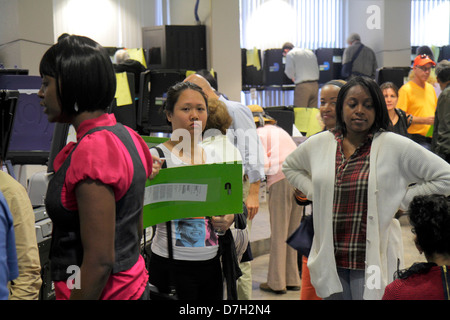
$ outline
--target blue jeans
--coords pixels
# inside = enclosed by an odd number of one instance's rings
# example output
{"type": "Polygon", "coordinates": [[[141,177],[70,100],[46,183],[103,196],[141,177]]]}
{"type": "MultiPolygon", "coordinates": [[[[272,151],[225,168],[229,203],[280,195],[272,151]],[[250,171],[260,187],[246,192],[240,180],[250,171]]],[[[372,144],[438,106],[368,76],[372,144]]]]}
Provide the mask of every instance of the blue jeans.
{"type": "Polygon", "coordinates": [[[325,300],[363,300],[363,296],[365,284],[365,270],[354,270],[341,268],[337,268],[338,275],[340,279],[343,288],[343,292],[336,293],[324,299],[325,300]]]}

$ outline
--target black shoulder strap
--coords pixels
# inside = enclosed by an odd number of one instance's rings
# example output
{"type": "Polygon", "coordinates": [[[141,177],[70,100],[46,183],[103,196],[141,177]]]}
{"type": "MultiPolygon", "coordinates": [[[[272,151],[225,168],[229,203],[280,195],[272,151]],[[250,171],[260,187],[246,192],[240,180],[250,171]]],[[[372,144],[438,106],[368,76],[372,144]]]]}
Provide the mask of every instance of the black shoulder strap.
{"type": "MultiPolygon", "coordinates": [[[[173,261],[173,250],[172,229],[172,224],[171,220],[166,222],[167,236],[167,240],[169,259],[173,261]]],[[[170,269],[169,274],[169,294],[172,295],[176,295],[176,290],[175,286],[174,273],[172,263],[170,263],[169,268],[170,269]]],[[[157,150],[158,154],[160,158],[165,158],[164,152],[158,147],[156,146],[151,148],[157,150]]],[[[165,160],[162,166],[162,169],[167,168],[167,165],[165,160]]]]}
{"type": "MultiPolygon", "coordinates": [[[[169,259],[173,260],[173,249],[172,244],[173,246],[172,235],[172,226],[171,221],[167,221],[169,222],[166,222],[168,245],[168,247],[169,259]]],[[[157,150],[158,153],[161,159],[165,157],[164,153],[161,148],[160,148],[156,146],[151,148],[157,150]]],[[[165,160],[162,166],[162,169],[167,168],[167,165],[165,160]]]]}
{"type": "Polygon", "coordinates": [[[351,62],[353,63],[356,59],[362,50],[362,49],[364,46],[362,43],[360,46],[353,57],[351,62]]]}
{"type": "MultiPolygon", "coordinates": [[[[160,148],[156,146],[151,148],[152,149],[158,150],[157,151],[158,153],[160,158],[165,158],[165,155],[161,148],[160,148]]],[[[162,166],[162,169],[167,168],[167,165],[165,160],[162,166]]]]}

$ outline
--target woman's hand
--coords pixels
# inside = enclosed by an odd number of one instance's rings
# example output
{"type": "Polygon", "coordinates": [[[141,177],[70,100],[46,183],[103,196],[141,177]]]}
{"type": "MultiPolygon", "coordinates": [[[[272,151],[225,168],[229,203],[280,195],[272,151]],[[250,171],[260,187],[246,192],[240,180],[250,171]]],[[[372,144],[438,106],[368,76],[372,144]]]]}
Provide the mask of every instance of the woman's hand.
{"type": "Polygon", "coordinates": [[[227,214],[229,215],[219,216],[215,216],[211,217],[211,221],[214,228],[218,233],[224,232],[230,228],[234,221],[234,214],[227,214]]]}
{"type": "Polygon", "coordinates": [[[248,212],[248,219],[251,220],[255,217],[259,210],[259,199],[260,181],[256,181],[258,182],[252,183],[250,185],[249,191],[245,204],[246,205],[248,212]]]}
{"type": "Polygon", "coordinates": [[[301,199],[305,199],[307,198],[305,194],[298,189],[296,188],[294,188],[294,196],[295,194],[296,198],[301,199]]]}
{"type": "Polygon", "coordinates": [[[162,167],[163,163],[164,163],[165,159],[160,159],[160,158],[156,156],[152,156],[153,162],[152,168],[152,172],[149,178],[152,179],[154,179],[159,172],[162,167]]]}
{"type": "Polygon", "coordinates": [[[294,188],[294,194],[297,204],[302,205],[300,206],[305,206],[311,204],[311,202],[304,193],[296,188],[294,188]]]}

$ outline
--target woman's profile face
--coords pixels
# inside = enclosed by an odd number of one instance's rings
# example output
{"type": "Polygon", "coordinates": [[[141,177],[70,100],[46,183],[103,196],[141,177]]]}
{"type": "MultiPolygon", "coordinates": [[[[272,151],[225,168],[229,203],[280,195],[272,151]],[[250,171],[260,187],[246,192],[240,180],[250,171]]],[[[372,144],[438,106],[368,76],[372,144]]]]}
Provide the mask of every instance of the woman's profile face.
{"type": "Polygon", "coordinates": [[[207,107],[204,99],[201,93],[191,89],[185,89],[180,95],[174,106],[173,112],[167,115],[168,120],[171,122],[173,131],[177,129],[183,129],[188,130],[192,135],[196,131],[204,132],[207,120],[207,107]]]}
{"type": "Polygon", "coordinates": [[[38,93],[39,98],[41,98],[40,105],[44,108],[44,112],[47,116],[49,122],[57,122],[61,120],[62,112],[61,103],[57,93],[57,82],[55,78],[48,76],[44,75],[42,79],[42,84],[40,89],[38,93]]]}
{"type": "Polygon", "coordinates": [[[346,126],[347,131],[347,135],[367,135],[374,124],[376,115],[373,100],[366,89],[359,85],[355,85],[349,89],[344,99],[342,113],[342,118],[346,126]]]}

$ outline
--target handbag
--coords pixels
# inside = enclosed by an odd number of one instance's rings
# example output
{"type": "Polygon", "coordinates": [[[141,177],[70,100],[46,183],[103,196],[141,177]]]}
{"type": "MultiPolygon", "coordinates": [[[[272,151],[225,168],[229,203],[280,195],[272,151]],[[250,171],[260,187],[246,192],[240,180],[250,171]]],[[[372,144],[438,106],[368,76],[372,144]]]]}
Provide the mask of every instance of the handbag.
{"type": "Polygon", "coordinates": [[[364,45],[362,43],[360,46],[353,57],[352,60],[342,65],[341,74],[342,78],[345,79],[349,78],[352,74],[352,67],[354,62],[358,56],[362,49],[364,45]]]}
{"type": "Polygon", "coordinates": [[[172,233],[171,226],[171,221],[166,222],[168,238],[169,265],[169,292],[167,293],[160,292],[158,288],[150,283],[150,300],[155,300],[159,301],[164,300],[178,300],[176,289],[174,282],[173,259],[172,236],[171,238],[172,233]]]}
{"type": "Polygon", "coordinates": [[[303,214],[300,225],[288,238],[286,241],[288,245],[297,250],[299,254],[304,255],[302,256],[308,257],[310,252],[314,235],[313,220],[313,214],[309,215],[306,215],[306,205],[303,208],[303,214]]]}

